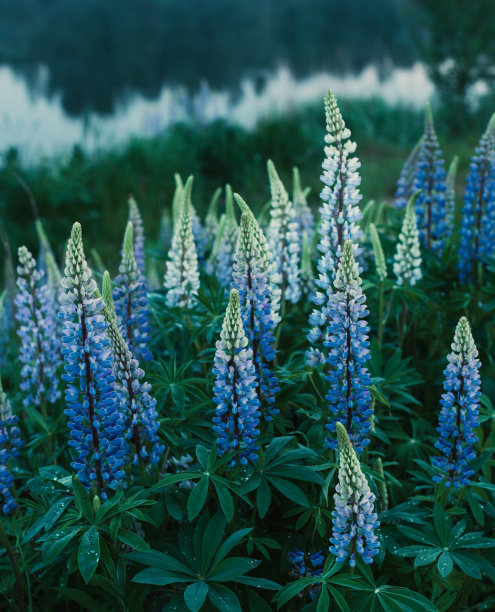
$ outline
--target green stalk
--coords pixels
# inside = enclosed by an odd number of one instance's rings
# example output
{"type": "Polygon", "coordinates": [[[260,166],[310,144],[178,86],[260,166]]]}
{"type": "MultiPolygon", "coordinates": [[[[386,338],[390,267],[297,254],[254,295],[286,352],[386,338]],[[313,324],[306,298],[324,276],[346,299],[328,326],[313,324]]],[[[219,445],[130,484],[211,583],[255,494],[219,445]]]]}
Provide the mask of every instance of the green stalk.
{"type": "MultiPolygon", "coordinates": [[[[0,540],[4,546],[11,562],[16,580],[16,584],[18,592],[18,608],[19,612],[24,612],[25,608],[24,604],[25,600],[25,595],[26,589],[24,579],[20,570],[16,555],[9,542],[8,537],[3,528],[3,521],[0,519],[0,540]]],[[[31,605],[28,609],[31,610],[31,605]]]]}

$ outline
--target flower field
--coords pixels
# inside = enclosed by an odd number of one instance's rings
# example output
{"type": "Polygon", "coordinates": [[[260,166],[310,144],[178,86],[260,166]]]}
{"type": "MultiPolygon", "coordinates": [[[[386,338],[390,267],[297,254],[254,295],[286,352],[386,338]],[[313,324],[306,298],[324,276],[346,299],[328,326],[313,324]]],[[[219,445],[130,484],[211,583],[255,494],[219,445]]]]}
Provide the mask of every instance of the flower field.
{"type": "Polygon", "coordinates": [[[359,133],[351,133],[331,90],[320,113],[326,129],[321,148],[322,168],[308,178],[294,166],[291,184],[268,158],[265,182],[256,186],[261,198],[253,202],[229,184],[219,186],[205,211],[195,206],[195,177],[175,175],[175,194],[160,228],[160,249],[149,242],[138,197],[128,197],[128,218],[116,216],[111,223],[121,229],[121,244],[88,242],[85,222],[67,218],[65,245],[53,244],[40,219],[34,222],[39,244],[36,253],[19,244],[13,257],[7,255],[0,304],[0,610],[182,611],[261,612],[272,610],[366,612],[495,610],[495,486],[493,479],[495,432],[495,119],[489,120],[462,178],[458,158],[446,161],[427,105],[423,130],[397,178],[396,196],[388,201],[362,201],[359,133]],[[321,174],[319,206],[313,206],[305,184],[321,174]],[[121,261],[116,275],[106,270],[99,249],[121,261]]]}

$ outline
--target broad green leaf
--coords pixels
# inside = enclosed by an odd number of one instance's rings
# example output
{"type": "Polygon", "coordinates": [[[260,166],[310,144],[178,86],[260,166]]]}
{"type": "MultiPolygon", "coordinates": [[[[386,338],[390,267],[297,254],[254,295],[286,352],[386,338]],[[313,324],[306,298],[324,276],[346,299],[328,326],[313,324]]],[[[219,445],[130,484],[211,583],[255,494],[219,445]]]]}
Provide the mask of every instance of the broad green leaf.
{"type": "Polygon", "coordinates": [[[190,493],[187,503],[188,518],[190,522],[198,515],[203,507],[207,497],[209,480],[207,476],[202,476],[199,481],[190,493]]]}
{"type": "Polygon", "coordinates": [[[325,585],[323,585],[320,592],[318,600],[317,611],[318,612],[326,612],[329,610],[329,606],[330,600],[329,593],[325,585]]]}
{"type": "Polygon", "coordinates": [[[298,594],[305,588],[315,582],[314,577],[305,577],[292,582],[285,586],[275,595],[274,599],[277,603],[277,607],[279,608],[283,605],[289,601],[298,594]]]}
{"type": "Polygon", "coordinates": [[[80,527],[75,527],[65,530],[61,530],[54,533],[50,533],[50,538],[43,547],[42,556],[44,563],[48,565],[59,555],[80,530],[80,527]]]}
{"type": "Polygon", "coordinates": [[[139,551],[144,552],[148,552],[151,550],[149,545],[144,541],[142,537],[135,533],[129,530],[120,530],[117,536],[120,541],[132,548],[139,551]]]}
{"type": "Polygon", "coordinates": [[[439,503],[435,501],[433,513],[434,523],[435,529],[438,536],[442,545],[447,545],[448,533],[448,526],[446,514],[439,503]]]}
{"type": "Polygon", "coordinates": [[[203,605],[204,602],[208,593],[208,585],[203,581],[198,581],[188,586],[184,592],[184,600],[188,608],[192,612],[198,612],[203,605]]]}
{"type": "Polygon", "coordinates": [[[201,569],[202,573],[207,573],[210,567],[212,559],[213,559],[219,547],[223,537],[226,525],[225,520],[222,514],[218,512],[209,521],[203,535],[202,548],[201,569]]]}
{"type": "Polygon", "coordinates": [[[204,446],[200,445],[199,444],[196,448],[196,455],[201,466],[206,472],[208,468],[209,456],[209,452],[204,446]]]}
{"type": "Polygon", "coordinates": [[[207,574],[208,579],[218,582],[225,582],[233,580],[241,576],[259,565],[259,561],[238,557],[231,557],[222,561],[212,569],[212,571],[207,574]]]}
{"type": "Polygon", "coordinates": [[[186,578],[195,575],[185,564],[166,553],[154,550],[150,552],[136,552],[125,555],[126,558],[157,569],[160,569],[166,572],[171,572],[175,574],[183,574],[186,578]]]}
{"type": "Polygon", "coordinates": [[[98,602],[86,592],[77,589],[64,587],[55,587],[54,590],[62,594],[66,598],[77,603],[92,612],[107,612],[108,609],[105,605],[98,602]]]}
{"type": "Polygon", "coordinates": [[[196,581],[196,579],[192,577],[187,577],[182,574],[175,574],[172,572],[168,572],[164,570],[155,568],[148,568],[138,573],[132,578],[132,582],[162,586],[175,583],[184,583],[196,581]]]}
{"type": "Polygon", "coordinates": [[[261,480],[260,484],[257,491],[257,505],[258,511],[260,518],[263,518],[267,513],[271,503],[271,492],[266,480],[261,480]]]}
{"type": "Polygon", "coordinates": [[[232,520],[234,512],[234,505],[233,501],[232,496],[226,487],[222,484],[213,480],[214,487],[217,493],[219,503],[222,510],[228,523],[230,523],[232,520]]]}
{"type": "Polygon", "coordinates": [[[92,525],[84,534],[79,545],[78,554],[78,567],[82,577],[86,584],[90,581],[98,565],[100,557],[100,551],[99,534],[96,528],[92,525]]]}
{"type": "Polygon", "coordinates": [[[89,523],[93,521],[93,510],[90,498],[88,493],[86,489],[77,476],[73,474],[72,480],[72,484],[75,496],[75,501],[76,505],[81,513],[86,519],[89,523]]]}
{"type": "Polygon", "coordinates": [[[241,606],[237,597],[233,591],[224,585],[216,583],[209,586],[208,597],[215,608],[221,612],[242,612],[241,606]]]}
{"type": "Polygon", "coordinates": [[[274,477],[270,476],[268,479],[273,486],[278,489],[281,493],[294,502],[300,506],[309,507],[309,502],[306,495],[300,487],[289,481],[278,477],[274,477]]]}
{"type": "Polygon", "coordinates": [[[414,561],[414,566],[417,567],[424,566],[434,562],[439,555],[441,551],[439,548],[425,548],[417,555],[414,561]]]}
{"type": "Polygon", "coordinates": [[[448,552],[444,551],[438,559],[437,564],[437,568],[440,575],[444,578],[450,574],[453,568],[453,563],[452,556],[448,552]]]}
{"type": "Polygon", "coordinates": [[[458,552],[452,552],[452,556],[455,562],[462,572],[471,577],[477,579],[481,579],[482,575],[479,567],[476,562],[466,555],[458,552]]]}
{"type": "Polygon", "coordinates": [[[273,581],[263,578],[251,576],[243,576],[236,579],[236,582],[259,588],[271,590],[279,590],[282,586],[273,581]]]}
{"type": "Polygon", "coordinates": [[[45,519],[45,528],[48,532],[56,522],[58,518],[62,515],[65,510],[72,501],[72,497],[66,496],[57,501],[51,506],[46,514],[45,519]]]}
{"type": "Polygon", "coordinates": [[[227,556],[227,555],[244,537],[252,531],[252,528],[246,528],[237,531],[230,535],[220,546],[216,554],[215,558],[213,562],[213,567],[214,567],[227,556]]]}

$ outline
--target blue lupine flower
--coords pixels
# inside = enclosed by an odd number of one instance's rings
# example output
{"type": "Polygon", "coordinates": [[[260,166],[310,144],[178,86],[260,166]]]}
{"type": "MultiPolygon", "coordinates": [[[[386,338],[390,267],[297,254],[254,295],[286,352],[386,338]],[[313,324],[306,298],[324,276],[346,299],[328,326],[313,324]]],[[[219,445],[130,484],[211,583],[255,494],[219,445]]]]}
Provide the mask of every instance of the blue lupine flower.
{"type": "Polygon", "coordinates": [[[118,398],[120,410],[123,414],[125,419],[125,437],[129,445],[133,450],[133,464],[137,465],[140,460],[156,464],[164,450],[164,446],[160,444],[158,433],[160,425],[156,408],[157,401],[151,395],[151,385],[144,380],[145,373],[140,367],[136,355],[132,353],[130,348],[119,327],[113,301],[111,282],[109,272],[104,272],[102,293],[105,304],[103,313],[108,325],[108,333],[110,340],[113,357],[113,371],[115,378],[115,388],[118,398]]]}
{"type": "Polygon", "coordinates": [[[398,209],[402,209],[406,207],[407,203],[414,192],[413,187],[416,173],[419,154],[423,138],[421,138],[412,151],[404,164],[401,170],[397,185],[395,196],[395,205],[398,209]]]}
{"type": "Polygon", "coordinates": [[[479,143],[471,160],[469,172],[466,183],[462,216],[461,235],[458,266],[460,280],[464,283],[472,280],[479,264],[486,266],[490,258],[495,255],[495,114],[491,119],[479,143]]]}
{"type": "Polygon", "coordinates": [[[23,392],[23,405],[40,407],[48,403],[55,403],[61,395],[58,385],[57,369],[61,362],[59,350],[59,340],[53,311],[54,303],[53,293],[48,285],[43,283],[44,272],[36,270],[36,261],[26,247],[20,247],[18,251],[19,260],[17,285],[18,291],[15,301],[16,307],[16,318],[19,323],[18,335],[21,341],[21,345],[19,358],[22,364],[20,388],[23,392]]]}
{"type": "Polygon", "coordinates": [[[298,225],[298,235],[302,236],[306,235],[309,244],[312,242],[315,229],[315,221],[313,212],[307,202],[307,194],[310,188],[302,189],[300,174],[298,168],[294,166],[293,171],[293,205],[294,205],[296,221],[298,225]]]}
{"type": "Polygon", "coordinates": [[[447,358],[449,362],[444,372],[444,393],[441,400],[441,409],[438,428],[439,438],[434,447],[441,452],[442,456],[432,457],[432,465],[441,471],[433,478],[434,482],[442,482],[445,486],[458,488],[469,484],[474,472],[470,464],[475,457],[474,447],[478,439],[474,431],[478,424],[479,401],[481,394],[478,354],[467,319],[462,316],[456,328],[451,352],[447,358]]]}
{"type": "Polygon", "coordinates": [[[18,419],[13,413],[10,402],[2,387],[2,382],[0,376],[0,505],[4,514],[7,514],[17,507],[12,491],[13,477],[9,469],[8,464],[11,457],[15,457],[19,454],[18,450],[23,443],[20,436],[20,432],[17,425],[18,419]]]}
{"type": "Polygon", "coordinates": [[[428,104],[426,108],[424,137],[422,138],[416,166],[416,172],[412,192],[421,191],[416,200],[416,210],[421,241],[428,249],[432,249],[441,253],[443,246],[443,241],[447,230],[446,221],[446,174],[444,161],[435,130],[430,106],[428,104]]]}
{"type": "Polygon", "coordinates": [[[150,338],[149,313],[146,286],[144,282],[144,278],[138,269],[133,246],[133,223],[128,222],[123,242],[122,259],[119,269],[119,274],[115,279],[114,296],[116,313],[127,342],[132,353],[138,360],[148,361],[153,357],[147,346],[150,338]]]}
{"type": "Polygon", "coordinates": [[[272,369],[275,356],[274,343],[274,299],[270,275],[271,265],[265,239],[261,229],[250,212],[242,212],[240,230],[234,261],[233,286],[239,293],[243,326],[253,352],[253,359],[256,371],[258,400],[266,402],[268,408],[262,413],[267,422],[280,411],[274,407],[275,393],[279,390],[276,376],[272,369]]]}
{"type": "Polygon", "coordinates": [[[222,286],[229,288],[232,281],[232,271],[233,261],[238,235],[239,227],[235,215],[233,196],[230,185],[226,185],[226,212],[221,218],[217,232],[217,236],[209,259],[207,263],[207,272],[216,276],[222,286]]]}
{"type": "MultiPolygon", "coordinates": [[[[358,158],[352,156],[356,148],[356,144],[350,140],[350,130],[346,127],[333,93],[329,91],[325,99],[326,124],[325,151],[326,157],[323,163],[323,174],[320,178],[325,185],[321,193],[322,204],[320,211],[322,221],[319,228],[320,240],[318,248],[321,254],[318,264],[319,277],[314,281],[318,288],[313,298],[316,307],[310,316],[309,323],[313,328],[308,337],[310,343],[322,345],[329,318],[328,301],[332,291],[332,283],[336,277],[338,263],[345,241],[349,240],[354,243],[354,253],[357,258],[360,254],[362,249],[358,246],[362,233],[359,223],[362,217],[359,205],[361,198],[359,187],[361,179],[358,171],[360,166],[358,158]]],[[[322,350],[321,345],[318,350],[322,350]]]]}
{"type": "Polygon", "coordinates": [[[145,245],[144,228],[142,218],[137,204],[134,198],[130,196],[128,201],[129,207],[129,211],[128,222],[132,223],[133,233],[133,245],[137,269],[143,280],[143,283],[146,283],[145,251],[144,243],[145,245]]]}
{"type": "Polygon", "coordinates": [[[270,183],[271,197],[270,221],[267,232],[268,245],[273,257],[273,261],[280,280],[279,285],[281,289],[282,298],[292,303],[296,303],[301,297],[300,279],[299,275],[300,271],[301,235],[298,231],[298,224],[296,220],[296,213],[285,188],[271,159],[267,164],[270,183]]]}
{"type": "Polygon", "coordinates": [[[213,429],[217,435],[218,451],[219,457],[232,450],[235,454],[231,462],[232,467],[239,461],[242,466],[257,459],[260,413],[259,409],[260,403],[256,394],[257,382],[252,349],[248,347],[248,341],[244,332],[241,316],[241,311],[238,292],[232,288],[222,328],[220,340],[217,341],[213,372],[216,377],[214,389],[214,399],[216,410],[213,420],[213,429]]]}
{"type": "Polygon", "coordinates": [[[104,500],[107,496],[107,489],[117,489],[125,474],[124,470],[128,450],[124,435],[124,419],[119,410],[118,399],[113,387],[115,380],[112,370],[113,365],[108,334],[108,325],[102,313],[104,306],[103,300],[96,294],[97,286],[87,265],[83,249],[81,226],[75,222],[67,247],[65,273],[62,283],[64,290],[61,296],[60,315],[63,321],[62,351],[65,361],[65,373],[62,378],[67,382],[65,398],[67,406],[65,413],[68,418],[70,437],[69,445],[75,454],[71,464],[83,484],[88,488],[96,489],[104,500]]]}
{"type": "Polygon", "coordinates": [[[179,218],[175,224],[171,248],[169,252],[164,282],[165,288],[167,289],[166,300],[169,307],[191,308],[200,286],[197,254],[192,229],[192,225],[190,195],[192,186],[192,177],[189,178],[184,188],[184,193],[181,201],[179,218]]]}
{"type": "Polygon", "coordinates": [[[417,226],[417,220],[414,205],[415,199],[418,194],[414,194],[410,199],[407,205],[402,225],[397,244],[396,251],[394,258],[393,271],[397,278],[397,284],[414,286],[422,277],[421,264],[422,260],[421,255],[419,237],[419,232],[417,226]]]}
{"type": "MultiPolygon", "coordinates": [[[[353,247],[351,241],[346,241],[334,284],[335,292],[330,296],[329,305],[330,319],[327,338],[325,342],[328,352],[327,362],[330,367],[326,379],[330,384],[329,391],[326,398],[329,402],[330,416],[327,428],[331,432],[335,432],[337,423],[342,423],[349,434],[356,452],[360,452],[369,444],[370,418],[373,413],[369,388],[371,384],[371,378],[365,365],[369,358],[369,345],[368,338],[369,328],[365,319],[368,313],[365,303],[366,298],[361,287],[361,280],[353,254],[353,247]]],[[[337,441],[333,435],[327,439],[328,446],[336,449],[337,441]]]]}
{"type": "MultiPolygon", "coordinates": [[[[302,578],[312,576],[318,576],[322,574],[323,570],[322,566],[324,562],[324,557],[322,551],[320,551],[313,553],[306,553],[296,548],[295,550],[288,553],[287,556],[290,566],[289,575],[296,580],[302,578]]],[[[316,584],[308,586],[308,592],[311,599],[314,599],[317,592],[321,589],[321,585],[316,584]]]]}
{"type": "Polygon", "coordinates": [[[380,524],[374,511],[375,496],[371,491],[358,459],[345,428],[341,423],[337,423],[337,433],[339,445],[339,479],[334,497],[335,507],[332,513],[333,527],[330,550],[336,557],[336,562],[343,563],[347,560],[352,568],[356,565],[357,555],[360,555],[363,561],[368,564],[373,563],[373,558],[379,551],[379,543],[375,531],[380,524]]]}

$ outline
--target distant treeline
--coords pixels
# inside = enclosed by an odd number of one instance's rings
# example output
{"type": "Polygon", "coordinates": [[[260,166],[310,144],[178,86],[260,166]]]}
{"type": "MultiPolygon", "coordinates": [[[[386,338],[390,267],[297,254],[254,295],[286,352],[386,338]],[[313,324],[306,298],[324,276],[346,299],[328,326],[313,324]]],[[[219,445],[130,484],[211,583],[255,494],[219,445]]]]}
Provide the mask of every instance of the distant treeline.
{"type": "Polygon", "coordinates": [[[78,0],[0,0],[0,64],[8,63],[37,85],[38,66],[45,65],[50,70],[46,93],[61,92],[63,106],[68,113],[79,114],[89,111],[111,113],[118,98],[130,91],[137,91],[146,96],[157,96],[163,84],[183,84],[195,90],[203,77],[214,87],[235,89],[245,75],[262,80],[267,72],[281,64],[288,65],[297,77],[322,69],[341,73],[357,71],[372,62],[385,70],[392,65],[409,65],[415,58],[402,12],[406,0],[240,0],[78,0]]]}

